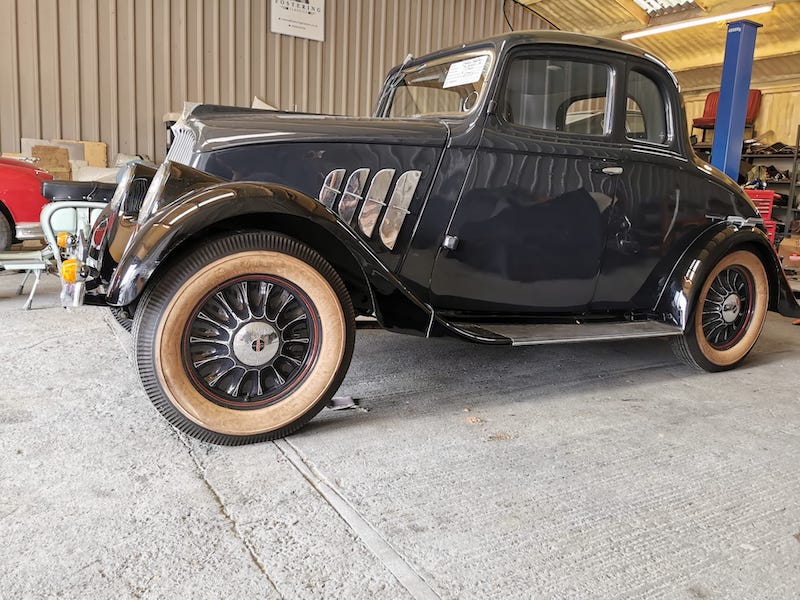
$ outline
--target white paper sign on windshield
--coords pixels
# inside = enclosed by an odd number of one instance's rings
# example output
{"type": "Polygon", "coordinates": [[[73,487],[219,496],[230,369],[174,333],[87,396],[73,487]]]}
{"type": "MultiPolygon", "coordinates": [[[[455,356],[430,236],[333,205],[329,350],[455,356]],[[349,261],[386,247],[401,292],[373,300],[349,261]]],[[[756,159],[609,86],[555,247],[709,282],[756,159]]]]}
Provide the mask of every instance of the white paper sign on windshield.
{"type": "Polygon", "coordinates": [[[487,54],[453,63],[449,68],[443,87],[447,88],[475,83],[481,78],[484,66],[488,58],[487,54]]]}

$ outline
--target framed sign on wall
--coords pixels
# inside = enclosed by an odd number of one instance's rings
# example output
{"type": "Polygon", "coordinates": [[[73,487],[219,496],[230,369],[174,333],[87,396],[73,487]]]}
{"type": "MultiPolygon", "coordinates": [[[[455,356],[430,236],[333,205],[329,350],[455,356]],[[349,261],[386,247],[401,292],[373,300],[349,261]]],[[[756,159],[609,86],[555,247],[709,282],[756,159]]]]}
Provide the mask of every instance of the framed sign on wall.
{"type": "Polygon", "coordinates": [[[325,5],[325,0],[271,0],[270,25],[271,32],[319,41],[324,41],[325,5]]]}

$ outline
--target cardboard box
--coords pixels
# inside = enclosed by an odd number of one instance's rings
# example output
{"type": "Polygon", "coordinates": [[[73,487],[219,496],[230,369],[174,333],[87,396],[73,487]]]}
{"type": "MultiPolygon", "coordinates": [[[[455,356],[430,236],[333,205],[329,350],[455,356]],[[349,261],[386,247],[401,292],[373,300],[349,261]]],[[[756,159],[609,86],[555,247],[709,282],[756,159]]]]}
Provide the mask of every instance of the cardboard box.
{"type": "Polygon", "coordinates": [[[57,140],[55,141],[66,143],[81,143],[84,149],[84,155],[83,159],[87,161],[88,166],[95,167],[105,168],[108,166],[107,157],[107,146],[104,142],[99,142],[76,140],[57,140]]]}
{"type": "Polygon", "coordinates": [[[796,235],[782,239],[778,249],[778,255],[784,270],[796,270],[800,269],[800,236],[796,235]]]}
{"type": "Polygon", "coordinates": [[[31,152],[32,156],[39,159],[37,166],[51,173],[55,179],[66,180],[71,180],[71,172],[68,149],[64,148],[46,145],[37,145],[32,147],[31,152]]]}
{"type": "Polygon", "coordinates": [[[84,160],[84,146],[78,142],[65,142],[54,140],[47,140],[28,138],[21,138],[21,150],[24,155],[29,156],[34,156],[33,149],[38,146],[48,146],[62,148],[66,150],[68,154],[68,159],[73,160],[84,160]]]}

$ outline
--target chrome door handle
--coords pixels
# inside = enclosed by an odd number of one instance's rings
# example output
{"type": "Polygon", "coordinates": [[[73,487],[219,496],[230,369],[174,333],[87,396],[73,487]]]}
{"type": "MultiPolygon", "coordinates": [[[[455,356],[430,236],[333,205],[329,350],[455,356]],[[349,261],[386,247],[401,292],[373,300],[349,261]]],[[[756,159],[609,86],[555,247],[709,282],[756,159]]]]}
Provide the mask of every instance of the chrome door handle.
{"type": "Polygon", "coordinates": [[[619,166],[609,166],[601,169],[601,173],[608,175],[621,175],[623,172],[623,168],[619,166]]]}

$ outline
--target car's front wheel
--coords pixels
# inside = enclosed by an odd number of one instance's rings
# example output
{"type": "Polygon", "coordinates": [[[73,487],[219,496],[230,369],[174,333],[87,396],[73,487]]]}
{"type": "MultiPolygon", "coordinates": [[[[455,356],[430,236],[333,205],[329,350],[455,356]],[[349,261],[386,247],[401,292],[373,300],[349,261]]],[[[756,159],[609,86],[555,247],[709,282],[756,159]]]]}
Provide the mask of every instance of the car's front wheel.
{"type": "Polygon", "coordinates": [[[341,383],[351,358],[355,332],[352,303],[340,276],[316,251],[292,238],[272,232],[249,232],[229,235],[207,242],[174,263],[150,285],[134,315],[135,356],[144,388],[158,410],[178,429],[206,441],[228,445],[257,442],[285,436],[302,426],[321,410],[341,383]]]}
{"type": "Polygon", "coordinates": [[[122,308],[113,306],[110,306],[110,311],[113,316],[120,326],[130,333],[132,329],[133,320],[129,318],[122,308]]]}
{"type": "Polygon", "coordinates": [[[691,366],[708,371],[720,371],[734,368],[744,359],[756,343],[765,322],[769,298],[769,285],[764,267],[760,259],[749,250],[738,250],[725,255],[714,267],[704,281],[683,335],[671,339],[676,356],[691,366]]]}

